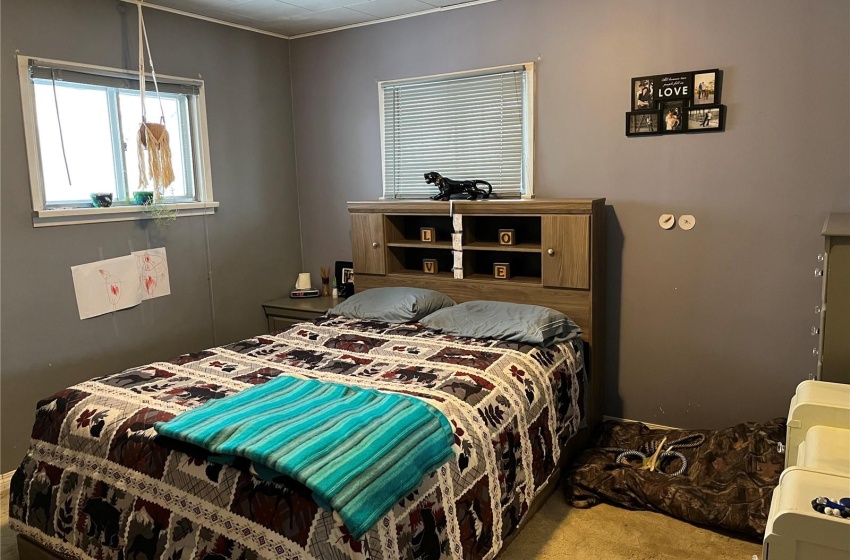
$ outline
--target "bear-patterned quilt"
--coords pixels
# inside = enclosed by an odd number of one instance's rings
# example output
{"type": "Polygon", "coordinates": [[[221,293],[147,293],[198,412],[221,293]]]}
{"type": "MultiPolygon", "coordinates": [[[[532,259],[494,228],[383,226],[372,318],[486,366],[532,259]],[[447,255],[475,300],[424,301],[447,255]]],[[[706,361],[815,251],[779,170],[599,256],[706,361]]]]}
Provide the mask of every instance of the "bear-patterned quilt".
{"type": "Polygon", "coordinates": [[[61,555],[98,560],[223,560],[286,559],[318,560],[491,559],[515,530],[556,468],[562,447],[581,425],[586,377],[580,340],[542,348],[511,342],[465,338],[441,334],[415,323],[399,324],[326,317],[271,335],[265,335],[80,383],[38,403],[30,450],[10,481],[11,528],[61,555]],[[209,461],[204,451],[157,437],[153,425],[210,400],[221,398],[282,375],[409,394],[439,409],[454,428],[454,459],[428,476],[417,489],[398,502],[360,539],[355,539],[332,511],[322,510],[304,486],[284,476],[268,481],[253,475],[249,464],[224,465],[209,461]]]}

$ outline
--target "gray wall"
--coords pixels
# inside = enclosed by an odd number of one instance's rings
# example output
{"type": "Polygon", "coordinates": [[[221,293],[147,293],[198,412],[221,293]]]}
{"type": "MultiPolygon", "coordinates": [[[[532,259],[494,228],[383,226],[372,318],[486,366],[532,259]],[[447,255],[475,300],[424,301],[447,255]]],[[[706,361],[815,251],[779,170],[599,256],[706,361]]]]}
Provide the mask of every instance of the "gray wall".
{"type": "Polygon", "coordinates": [[[377,81],[533,61],[540,57],[537,82],[536,195],[543,197],[607,196],[609,206],[609,246],[607,414],[682,427],[718,427],[746,420],[762,420],[785,414],[796,384],[815,371],[813,326],[821,283],[812,274],[822,242],[819,233],[827,212],[850,210],[850,79],[850,4],[845,0],[716,0],[643,0],[502,0],[490,4],[296,40],[291,43],[293,89],[304,268],[315,272],[319,266],[350,257],[346,200],[374,200],[382,193],[377,81]],[[627,139],[623,133],[630,77],[713,67],[725,69],[723,101],[730,109],[726,133],[627,139]],[[698,223],[693,231],[662,231],[656,223],[660,213],[695,214],[698,223]]]}
{"type": "Polygon", "coordinates": [[[13,469],[25,453],[36,401],[58,390],[85,379],[257,334],[267,328],[260,302],[284,295],[301,266],[290,93],[288,41],[151,10],[145,16],[158,72],[205,79],[212,169],[216,199],[222,204],[215,216],[180,218],[161,232],[149,221],[33,228],[18,82],[13,57],[16,48],[23,54],[108,66],[132,68],[136,23],[134,8],[112,0],[2,0],[2,296],[2,463],[0,473],[13,469]],[[115,314],[79,321],[69,266],[111,257],[148,247],[166,246],[170,266],[172,295],[115,314]],[[208,230],[213,284],[216,341],[213,336],[204,227],[208,230]]]}

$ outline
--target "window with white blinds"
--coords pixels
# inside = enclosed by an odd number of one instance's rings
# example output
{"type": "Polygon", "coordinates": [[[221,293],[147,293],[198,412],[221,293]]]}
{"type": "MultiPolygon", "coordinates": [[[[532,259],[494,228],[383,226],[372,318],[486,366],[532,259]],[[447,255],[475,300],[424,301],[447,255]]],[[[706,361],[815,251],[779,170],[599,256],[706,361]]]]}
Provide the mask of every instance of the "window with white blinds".
{"type": "Polygon", "coordinates": [[[382,114],[382,141],[384,164],[384,198],[427,198],[437,193],[436,187],[425,183],[424,174],[433,170],[454,180],[477,179],[489,182],[500,198],[532,196],[532,102],[533,66],[529,65],[464,74],[380,83],[382,114]]]}

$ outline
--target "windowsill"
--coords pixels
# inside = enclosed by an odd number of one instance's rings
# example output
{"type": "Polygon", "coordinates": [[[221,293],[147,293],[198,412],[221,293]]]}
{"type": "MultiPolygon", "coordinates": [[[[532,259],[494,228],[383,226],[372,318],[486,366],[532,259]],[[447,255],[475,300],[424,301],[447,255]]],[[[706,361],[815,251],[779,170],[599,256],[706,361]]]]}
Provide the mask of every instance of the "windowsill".
{"type": "MultiPolygon", "coordinates": [[[[33,212],[33,227],[41,227],[63,225],[84,224],[153,219],[145,206],[135,205],[121,205],[104,208],[84,207],[73,207],[38,210],[33,212]]],[[[176,217],[195,216],[213,214],[219,206],[219,202],[211,201],[209,202],[199,202],[168,204],[160,205],[164,210],[177,210],[176,217]]]]}

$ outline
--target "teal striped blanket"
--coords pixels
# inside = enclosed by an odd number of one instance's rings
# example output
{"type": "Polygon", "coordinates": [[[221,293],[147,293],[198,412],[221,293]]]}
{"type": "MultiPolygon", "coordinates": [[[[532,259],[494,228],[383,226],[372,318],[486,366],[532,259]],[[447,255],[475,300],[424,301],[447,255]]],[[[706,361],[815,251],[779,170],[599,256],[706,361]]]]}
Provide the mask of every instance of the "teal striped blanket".
{"type": "Polygon", "coordinates": [[[443,414],[424,402],[409,396],[331,383],[280,376],[268,382],[184,412],[169,421],[154,424],[160,435],[199,446],[221,457],[244,457],[252,461],[261,477],[263,468],[292,477],[311,489],[318,504],[337,512],[355,538],[361,538],[394,504],[419,486],[425,477],[453,456],[453,429],[443,414]]]}

